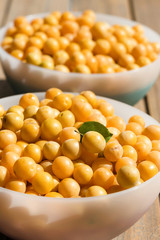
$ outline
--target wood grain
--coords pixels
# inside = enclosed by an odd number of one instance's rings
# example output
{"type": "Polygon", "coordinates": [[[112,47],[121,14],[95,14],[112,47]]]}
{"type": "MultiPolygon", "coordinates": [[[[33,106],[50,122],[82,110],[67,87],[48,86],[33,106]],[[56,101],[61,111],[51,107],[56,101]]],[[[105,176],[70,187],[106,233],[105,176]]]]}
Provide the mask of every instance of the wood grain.
{"type": "Polygon", "coordinates": [[[97,0],[92,0],[88,1],[84,0],[78,1],[80,0],[72,0],[71,9],[71,10],[78,11],[82,11],[86,9],[91,9],[97,12],[105,13],[107,14],[111,14],[115,15],[129,18],[130,16],[130,12],[128,6],[128,1],[126,0],[106,0],[108,1],[102,0],[98,0],[98,3],[97,0]]]}
{"type": "Polygon", "coordinates": [[[139,109],[144,112],[147,112],[147,108],[146,104],[145,99],[140,100],[137,104],[136,103],[134,107],[138,108],[139,109]]]}
{"type": "Polygon", "coordinates": [[[69,0],[59,0],[61,1],[45,0],[23,0],[23,3],[22,0],[20,5],[19,3],[21,2],[18,0],[11,0],[10,10],[7,18],[6,21],[7,22],[12,20],[16,17],[22,15],[27,15],[39,13],[46,12],[51,12],[56,10],[60,10],[63,11],[68,9],[69,4],[69,0]]]}
{"type": "Polygon", "coordinates": [[[1,80],[0,81],[0,98],[6,97],[14,94],[14,93],[11,87],[7,81],[1,80]]]}
{"type": "Polygon", "coordinates": [[[0,18],[0,26],[4,25],[6,16],[10,8],[9,5],[9,1],[7,0],[0,0],[0,7],[1,11],[0,18]]]}
{"type": "MultiPolygon", "coordinates": [[[[0,18],[0,26],[3,26],[4,25],[6,21],[6,17],[8,14],[10,8],[9,5],[9,1],[7,0],[0,0],[0,7],[1,11],[0,18]]],[[[1,64],[0,62],[0,80],[5,80],[5,76],[2,69],[1,64]]]]}

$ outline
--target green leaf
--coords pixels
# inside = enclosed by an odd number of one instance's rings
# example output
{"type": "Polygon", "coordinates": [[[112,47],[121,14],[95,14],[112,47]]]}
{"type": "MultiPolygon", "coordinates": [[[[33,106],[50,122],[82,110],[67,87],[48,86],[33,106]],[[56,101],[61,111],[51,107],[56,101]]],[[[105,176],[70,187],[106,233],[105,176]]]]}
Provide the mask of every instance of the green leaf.
{"type": "Polygon", "coordinates": [[[81,141],[83,136],[86,132],[91,131],[95,131],[99,133],[105,138],[106,142],[108,142],[110,138],[111,138],[113,134],[109,132],[109,130],[102,124],[98,122],[92,121],[87,121],[89,122],[84,122],[78,129],[81,135],[81,141]]]}

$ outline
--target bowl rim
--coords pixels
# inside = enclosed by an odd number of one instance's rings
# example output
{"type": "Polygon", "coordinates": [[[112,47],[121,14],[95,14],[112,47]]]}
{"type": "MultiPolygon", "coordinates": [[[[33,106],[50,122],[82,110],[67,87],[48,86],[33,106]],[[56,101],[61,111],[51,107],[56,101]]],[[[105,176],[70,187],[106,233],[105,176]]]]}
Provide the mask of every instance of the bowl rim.
{"type": "MultiPolygon", "coordinates": [[[[43,71],[47,73],[49,73],[53,72],[53,74],[62,74],[60,75],[69,74],[67,75],[71,74],[72,77],[86,76],[91,77],[94,79],[97,79],[97,77],[118,76],[124,76],[129,73],[136,73],[140,71],[142,69],[146,70],[145,69],[160,61],[160,54],[158,54],[158,58],[149,64],[145,66],[143,66],[137,69],[129,70],[123,72],[105,73],[89,73],[91,74],[81,73],[71,72],[67,73],[59,71],[53,69],[53,70],[45,68],[32,64],[23,62],[10,54],[6,51],[5,51],[1,45],[2,40],[1,39],[0,45],[0,54],[5,54],[10,58],[18,63],[19,63],[25,66],[28,66],[36,70],[43,71]]],[[[151,28],[145,25],[133,20],[127,18],[121,17],[115,15],[107,14],[96,12],[96,15],[99,16],[111,18],[116,18],[117,20],[120,19],[120,20],[129,22],[133,24],[139,24],[145,28],[147,30],[152,31],[159,39],[159,43],[160,41],[160,34],[151,28]]],[[[52,12],[42,12],[40,13],[35,14],[23,15],[28,19],[33,19],[36,17],[44,16],[51,13],[52,12]]],[[[0,28],[0,39],[2,34],[3,36],[5,36],[5,35],[1,33],[4,31],[6,32],[7,28],[11,25],[13,25],[13,21],[8,22],[7,24],[0,28]]],[[[82,11],[71,11],[73,14],[78,15],[82,13],[82,11]]]]}
{"type": "MultiPolygon", "coordinates": [[[[144,188],[157,178],[158,179],[159,178],[160,180],[160,170],[157,174],[148,180],[137,186],[135,186],[131,188],[123,190],[119,192],[112,193],[102,196],[89,197],[71,198],[56,198],[41,196],[36,196],[18,192],[9,189],[3,188],[5,187],[0,187],[0,192],[12,194],[15,196],[13,197],[18,197],[18,196],[23,198],[24,197],[32,200],[37,199],[39,199],[39,201],[49,201],[65,201],[73,203],[78,202],[87,202],[99,200],[108,200],[113,198],[117,198],[117,199],[122,195],[128,194],[127,195],[131,192],[136,192],[134,191],[142,189],[144,188]]],[[[160,125],[160,123],[156,120],[146,113],[141,111],[142,110],[137,109],[134,107],[122,102],[106,97],[101,97],[103,96],[96,95],[97,98],[102,98],[107,100],[111,100],[113,103],[122,105],[136,111],[143,113],[143,115],[146,115],[146,117],[151,119],[158,125],[160,125]]],[[[14,96],[17,100],[18,99],[25,94],[15,94],[17,95],[7,96],[9,97],[0,98],[0,102],[5,100],[12,99],[14,96]]],[[[38,99],[43,94],[44,96],[45,92],[32,92],[37,95],[38,95],[38,99]]],[[[73,93],[75,95],[79,93],[73,93]]],[[[67,93],[71,93],[69,92],[64,92],[67,93]]]]}

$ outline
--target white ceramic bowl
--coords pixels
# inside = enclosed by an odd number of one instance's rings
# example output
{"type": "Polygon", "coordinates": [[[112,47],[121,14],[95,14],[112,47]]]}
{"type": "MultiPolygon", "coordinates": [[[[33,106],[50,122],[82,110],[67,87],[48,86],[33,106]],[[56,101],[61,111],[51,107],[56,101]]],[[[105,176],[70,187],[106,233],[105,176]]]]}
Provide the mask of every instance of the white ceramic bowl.
{"type": "MultiPolygon", "coordinates": [[[[158,195],[160,191],[160,172],[151,179],[136,187],[120,192],[101,197],[60,199],[47,198],[27,195],[9,190],[0,187],[0,232],[1,232],[17,240],[50,240],[54,239],[59,240],[108,240],[114,238],[127,229],[132,225],[147,211],[158,195]]],[[[140,115],[145,119],[146,125],[153,124],[158,124],[158,122],[146,114],[128,105],[111,99],[107,99],[114,107],[116,115],[122,116],[127,123],[130,116],[136,114],[140,115]]],[[[14,96],[0,99],[0,102],[6,109],[11,106],[18,103],[21,95],[14,96]]],[[[44,93],[36,93],[40,100],[44,97],[44,93]]]]}
{"type": "MultiPolygon", "coordinates": [[[[0,47],[0,55],[3,68],[7,78],[14,90],[19,93],[30,91],[44,91],[51,87],[56,87],[66,91],[79,92],[85,90],[92,90],[97,94],[112,98],[128,103],[132,105],[134,104],[145,95],[152,86],[158,77],[160,70],[160,57],[155,61],[149,65],[136,70],[129,71],[125,72],[108,74],[90,74],[68,73],[63,73],[56,71],[42,68],[29,64],[24,63],[17,59],[13,57],[5,51],[0,47]]],[[[97,14],[97,20],[107,22],[112,25],[115,24],[134,26],[137,22],[122,18],[114,16],[101,14],[97,14]]],[[[160,36],[155,32],[149,28],[143,25],[145,34],[150,41],[155,42],[160,42],[160,36]]],[[[12,26],[13,23],[9,23],[8,25],[0,30],[0,43],[3,39],[6,31],[9,26],[12,26]]],[[[48,13],[43,13],[41,14],[31,15],[27,17],[29,21],[37,17],[43,17],[48,13]]],[[[79,15],[81,13],[74,13],[75,15],[79,15]]]]}

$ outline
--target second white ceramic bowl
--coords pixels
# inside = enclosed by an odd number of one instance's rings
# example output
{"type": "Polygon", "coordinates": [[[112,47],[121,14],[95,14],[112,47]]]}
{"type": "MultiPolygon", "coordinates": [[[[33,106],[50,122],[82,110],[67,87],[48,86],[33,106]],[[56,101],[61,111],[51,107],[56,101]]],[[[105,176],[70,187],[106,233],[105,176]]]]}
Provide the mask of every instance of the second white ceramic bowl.
{"type": "MultiPolygon", "coordinates": [[[[68,73],[64,73],[56,71],[38,67],[33,65],[24,63],[21,61],[13,57],[5,51],[0,47],[0,55],[3,68],[5,74],[7,78],[11,85],[17,93],[32,91],[44,91],[51,87],[56,87],[61,89],[64,91],[80,92],[84,90],[93,90],[96,94],[101,95],[125,102],[132,105],[134,104],[146,94],[152,86],[158,77],[160,70],[160,57],[155,61],[149,65],[136,70],[133,70],[125,72],[108,74],[90,74],[68,73]]],[[[112,25],[116,24],[134,26],[137,22],[122,18],[114,16],[102,14],[96,14],[96,21],[102,21],[107,22],[112,25]]],[[[153,42],[160,42],[160,36],[156,32],[145,26],[144,27],[145,34],[148,39],[153,42]]],[[[0,43],[4,39],[5,33],[9,26],[13,26],[13,23],[9,23],[8,25],[0,30],[0,43]]],[[[48,13],[41,13],[43,14],[38,14],[27,16],[27,18],[29,21],[35,18],[40,17],[44,17],[48,13]]],[[[79,15],[80,13],[75,12],[74,15],[79,15]]]]}

